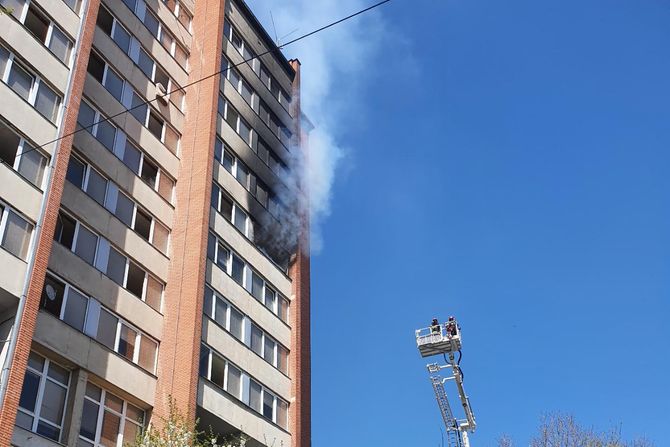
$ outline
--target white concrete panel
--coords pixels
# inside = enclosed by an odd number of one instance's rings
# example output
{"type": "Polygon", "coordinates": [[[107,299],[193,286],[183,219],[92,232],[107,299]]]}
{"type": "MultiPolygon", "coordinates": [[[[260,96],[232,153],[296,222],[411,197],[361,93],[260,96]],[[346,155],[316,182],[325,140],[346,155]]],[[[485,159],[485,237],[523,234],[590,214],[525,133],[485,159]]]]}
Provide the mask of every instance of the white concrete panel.
{"type": "Polygon", "coordinates": [[[104,237],[155,276],[165,282],[167,281],[168,259],[164,255],[117,218],[106,209],[101,206],[80,189],[66,181],[64,188],[62,203],[64,207],[79,216],[85,216],[85,222],[99,234],[104,237]]]}
{"type": "Polygon", "coordinates": [[[262,417],[246,406],[202,378],[200,378],[198,387],[197,404],[206,410],[235,427],[243,428],[243,431],[253,438],[262,442],[267,439],[267,445],[282,446],[291,446],[291,437],[289,433],[268,422],[262,417]]]}
{"type": "Polygon", "coordinates": [[[220,214],[212,210],[210,217],[210,227],[236,252],[240,255],[277,290],[289,299],[292,292],[290,279],[245,237],[227,220],[220,214]]]}
{"type": "Polygon", "coordinates": [[[22,177],[15,171],[7,166],[3,162],[0,166],[0,197],[7,202],[13,207],[31,219],[33,223],[37,221],[41,204],[42,192],[36,188],[22,177]]]}
{"type": "Polygon", "coordinates": [[[219,326],[207,317],[203,317],[202,338],[205,342],[215,350],[250,374],[268,388],[276,393],[286,401],[290,401],[291,385],[290,379],[271,365],[245,345],[240,342],[219,326]]]}
{"type": "Polygon", "coordinates": [[[78,15],[68,7],[63,8],[63,0],[32,0],[30,1],[35,2],[53,18],[61,29],[67,33],[74,40],[77,36],[80,20],[78,15]]]}
{"type": "Polygon", "coordinates": [[[67,67],[59,60],[41,43],[36,39],[18,22],[14,20],[8,15],[0,15],[0,36],[16,54],[34,68],[41,76],[45,78],[63,94],[66,87],[69,71],[67,67]]]}
{"type": "Polygon", "coordinates": [[[34,337],[35,341],[115,386],[136,397],[147,404],[153,407],[156,384],[156,378],[84,334],[69,326],[51,315],[41,311],[38,315],[34,337]]]}
{"type": "MultiPolygon", "coordinates": [[[[57,129],[55,125],[46,119],[40,114],[28,103],[20,97],[5,84],[0,81],[0,114],[24,134],[28,136],[34,143],[39,145],[54,140],[57,136],[57,129]]],[[[43,148],[49,155],[53,155],[55,143],[52,143],[43,148]]]]}
{"type": "Polygon", "coordinates": [[[174,80],[181,85],[187,84],[188,75],[185,71],[154,37],[134,13],[122,3],[115,1],[106,3],[112,12],[121,22],[138,40],[146,51],[147,50],[158,64],[163,67],[174,80]]]}
{"type": "MultiPolygon", "coordinates": [[[[113,41],[111,38],[97,27],[94,37],[94,46],[131,85],[135,91],[146,99],[150,101],[155,99],[157,90],[154,84],[146,76],[113,41]]],[[[182,131],[184,122],[184,114],[171,102],[164,106],[160,101],[153,101],[152,106],[160,111],[163,116],[166,117],[171,124],[180,131],[182,131]]],[[[120,5],[123,9],[127,9],[124,5],[120,5]]],[[[186,84],[178,81],[177,81],[181,85],[186,84]]],[[[161,49],[160,45],[156,42],[161,49]]]]}
{"type": "Polygon", "coordinates": [[[12,294],[18,298],[22,295],[26,270],[27,268],[27,263],[9,253],[5,249],[0,247],[0,266],[3,266],[0,270],[0,288],[12,294]]]}
{"type": "Polygon", "coordinates": [[[20,447],[62,447],[63,445],[37,434],[17,426],[15,426],[12,437],[12,445],[20,447]]]}
{"type": "MultiPolygon", "coordinates": [[[[171,152],[152,134],[131,115],[127,113],[124,113],[113,119],[113,121],[117,127],[121,127],[130,138],[163,167],[173,178],[177,178],[179,166],[179,159],[171,152]]],[[[95,106],[103,112],[107,116],[113,116],[125,110],[125,108],[96,80],[91,75],[87,75],[84,90],[85,95],[93,101],[95,106]]]]}
{"type": "Polygon", "coordinates": [[[290,338],[291,340],[290,327],[282,322],[278,317],[266,308],[218,267],[213,265],[207,261],[206,280],[214,289],[222,295],[241,311],[248,316],[269,333],[269,335],[291,350],[290,338]]]}
{"type": "Polygon", "coordinates": [[[139,203],[165,225],[171,227],[175,208],[166,201],[154,190],[138,176],[133,172],[117,157],[105,148],[88,132],[83,131],[76,134],[74,138],[74,149],[79,152],[114,182],[119,185],[139,203]]]}
{"type": "Polygon", "coordinates": [[[162,338],[162,316],[148,305],[132,294],[115,283],[110,279],[60,244],[54,243],[49,263],[49,269],[87,294],[96,298],[106,307],[127,321],[158,340],[162,338]]]}

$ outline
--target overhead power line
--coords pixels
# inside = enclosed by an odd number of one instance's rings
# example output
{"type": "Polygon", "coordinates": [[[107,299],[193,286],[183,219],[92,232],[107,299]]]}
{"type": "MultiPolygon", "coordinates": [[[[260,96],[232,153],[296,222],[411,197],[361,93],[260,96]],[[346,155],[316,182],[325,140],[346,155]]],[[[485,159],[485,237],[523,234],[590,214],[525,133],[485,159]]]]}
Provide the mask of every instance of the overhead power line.
{"type": "Polygon", "coordinates": [[[72,132],[63,135],[55,139],[21,152],[24,154],[44,147],[60,140],[76,134],[83,130],[87,130],[101,123],[107,122],[126,113],[154,102],[169,95],[173,92],[184,90],[194,85],[224,73],[231,69],[248,63],[265,55],[277,52],[285,47],[312,36],[355,17],[361,15],[382,5],[392,0],[384,0],[379,2],[333,22],[298,37],[276,47],[260,53],[253,57],[246,59],[239,63],[231,65],[224,69],[218,71],[187,84],[182,87],[174,89],[161,95],[158,95],[153,99],[142,102],[130,108],[126,108],[120,112],[94,122],[87,126],[79,128],[72,132]]]}

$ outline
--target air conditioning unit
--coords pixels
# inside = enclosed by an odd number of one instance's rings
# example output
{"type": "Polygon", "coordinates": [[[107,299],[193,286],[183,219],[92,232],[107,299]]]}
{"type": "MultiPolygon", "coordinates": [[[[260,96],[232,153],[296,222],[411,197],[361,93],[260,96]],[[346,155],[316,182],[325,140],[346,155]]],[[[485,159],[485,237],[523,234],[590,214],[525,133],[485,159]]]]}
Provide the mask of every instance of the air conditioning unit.
{"type": "Polygon", "coordinates": [[[160,103],[164,105],[168,105],[168,100],[166,88],[164,87],[162,83],[160,83],[160,82],[156,84],[156,97],[160,103]]]}

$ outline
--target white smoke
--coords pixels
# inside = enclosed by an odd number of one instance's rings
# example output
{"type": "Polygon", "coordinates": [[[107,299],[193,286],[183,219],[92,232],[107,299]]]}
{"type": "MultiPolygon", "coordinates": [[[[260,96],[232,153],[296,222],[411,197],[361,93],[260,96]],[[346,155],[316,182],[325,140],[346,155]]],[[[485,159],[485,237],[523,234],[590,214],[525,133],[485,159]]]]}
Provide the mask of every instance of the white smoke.
{"type": "MultiPolygon", "coordinates": [[[[340,137],[347,126],[360,124],[362,106],[358,102],[359,93],[369,79],[370,68],[375,66],[373,60],[386,33],[380,14],[376,9],[286,47],[284,53],[289,59],[296,58],[301,61],[301,102],[302,110],[315,127],[309,135],[308,154],[305,170],[305,178],[309,192],[309,202],[312,235],[311,242],[312,253],[318,253],[323,247],[321,224],[330,215],[333,184],[339,167],[349,159],[350,149],[342,146],[340,137]]],[[[365,0],[288,0],[280,2],[269,0],[248,0],[249,6],[273,37],[275,26],[280,45],[315,29],[369,6],[365,0]]]]}

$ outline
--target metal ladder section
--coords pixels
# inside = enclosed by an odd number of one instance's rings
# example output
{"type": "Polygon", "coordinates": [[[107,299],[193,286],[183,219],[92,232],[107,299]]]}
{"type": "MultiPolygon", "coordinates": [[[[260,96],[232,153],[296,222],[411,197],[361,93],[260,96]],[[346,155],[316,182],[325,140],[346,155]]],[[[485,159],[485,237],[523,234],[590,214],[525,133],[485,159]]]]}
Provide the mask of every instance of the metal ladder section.
{"type": "Polygon", "coordinates": [[[448,447],[462,447],[463,445],[457,421],[452,412],[444,386],[444,380],[438,375],[431,375],[430,377],[440,411],[447,430],[446,435],[448,447]]]}

